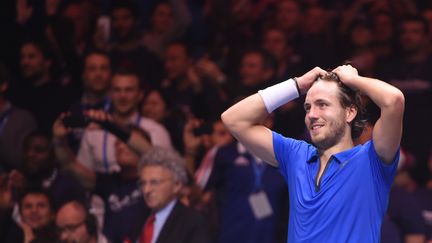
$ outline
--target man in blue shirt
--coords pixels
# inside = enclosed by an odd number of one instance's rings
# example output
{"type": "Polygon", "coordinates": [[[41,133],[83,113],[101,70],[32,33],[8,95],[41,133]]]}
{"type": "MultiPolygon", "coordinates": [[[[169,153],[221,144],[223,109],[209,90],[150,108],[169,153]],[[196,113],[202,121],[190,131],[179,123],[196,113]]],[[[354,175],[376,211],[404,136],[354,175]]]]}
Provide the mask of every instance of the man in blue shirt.
{"type": "Polygon", "coordinates": [[[404,106],[404,96],[400,90],[380,80],[360,76],[355,68],[349,65],[342,65],[328,73],[318,66],[300,77],[288,80],[265,89],[237,103],[222,114],[222,119],[234,136],[250,151],[271,165],[278,167],[288,184],[290,199],[290,212],[288,242],[379,242],[382,220],[387,207],[389,191],[395,174],[399,154],[404,106]],[[305,122],[311,138],[312,144],[282,136],[259,124],[267,115],[280,106],[298,97],[301,93],[306,95],[304,106],[306,112],[305,122]],[[362,117],[363,110],[358,92],[367,95],[381,110],[381,114],[373,130],[373,139],[362,145],[354,146],[354,140],[361,134],[364,124],[362,117]]]}

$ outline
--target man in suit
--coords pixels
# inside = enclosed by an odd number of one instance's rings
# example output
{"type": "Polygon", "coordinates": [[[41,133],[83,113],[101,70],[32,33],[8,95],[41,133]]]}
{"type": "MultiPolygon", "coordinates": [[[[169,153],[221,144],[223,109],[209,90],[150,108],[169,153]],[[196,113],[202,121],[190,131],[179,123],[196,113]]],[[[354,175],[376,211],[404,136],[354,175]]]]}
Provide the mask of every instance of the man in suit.
{"type": "Polygon", "coordinates": [[[152,212],[146,220],[145,224],[137,232],[136,237],[139,243],[170,243],[174,242],[181,243],[202,243],[211,242],[210,234],[204,218],[194,210],[183,205],[179,200],[180,193],[187,180],[187,177],[183,159],[175,152],[158,148],[154,148],[144,154],[139,165],[139,174],[140,178],[139,183],[141,189],[146,203],[152,212]]]}

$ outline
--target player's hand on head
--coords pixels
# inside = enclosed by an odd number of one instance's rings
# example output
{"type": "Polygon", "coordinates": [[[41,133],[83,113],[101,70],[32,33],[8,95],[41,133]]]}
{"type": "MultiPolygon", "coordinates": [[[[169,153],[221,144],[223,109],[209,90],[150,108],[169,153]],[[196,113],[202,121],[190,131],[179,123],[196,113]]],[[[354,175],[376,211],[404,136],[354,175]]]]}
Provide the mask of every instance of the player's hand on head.
{"type": "Polygon", "coordinates": [[[297,78],[297,83],[299,87],[300,91],[301,94],[305,94],[316,80],[321,76],[325,75],[328,72],[319,67],[315,67],[300,77],[297,78]]]}
{"type": "Polygon", "coordinates": [[[333,70],[334,74],[335,72],[339,78],[341,82],[349,86],[350,86],[354,79],[359,76],[357,69],[352,66],[348,64],[347,65],[343,65],[339,66],[333,70]]]}

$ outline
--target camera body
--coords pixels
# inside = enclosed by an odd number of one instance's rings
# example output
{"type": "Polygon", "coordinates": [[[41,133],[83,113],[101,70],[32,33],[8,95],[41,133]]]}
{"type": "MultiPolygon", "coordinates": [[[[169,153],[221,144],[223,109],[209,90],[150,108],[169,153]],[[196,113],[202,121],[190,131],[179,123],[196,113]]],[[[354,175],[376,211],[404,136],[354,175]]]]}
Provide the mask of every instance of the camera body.
{"type": "Polygon", "coordinates": [[[62,119],[64,125],[71,128],[86,127],[91,121],[91,119],[83,115],[73,115],[65,117],[63,120],[62,119]]]}

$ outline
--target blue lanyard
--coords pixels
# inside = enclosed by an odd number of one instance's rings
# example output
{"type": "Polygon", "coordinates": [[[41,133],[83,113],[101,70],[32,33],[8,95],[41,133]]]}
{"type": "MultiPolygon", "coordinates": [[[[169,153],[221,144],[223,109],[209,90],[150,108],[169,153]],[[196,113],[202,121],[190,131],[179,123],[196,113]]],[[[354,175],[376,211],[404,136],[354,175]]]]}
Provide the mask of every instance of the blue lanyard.
{"type": "Polygon", "coordinates": [[[8,108],[3,114],[0,118],[0,136],[3,132],[3,130],[7,122],[12,111],[12,108],[8,108]]]}
{"type": "Polygon", "coordinates": [[[262,176],[266,168],[266,164],[263,162],[259,164],[258,164],[255,159],[251,154],[250,159],[254,173],[255,181],[254,190],[257,191],[261,189],[262,187],[262,176]]]}
{"type": "MultiPolygon", "coordinates": [[[[102,155],[103,165],[106,172],[109,172],[109,164],[107,151],[108,143],[108,132],[106,131],[104,131],[103,138],[103,143],[102,150],[103,148],[102,155]]],[[[141,117],[138,113],[135,123],[135,126],[138,127],[139,127],[140,121],[141,121],[141,117]]]]}

